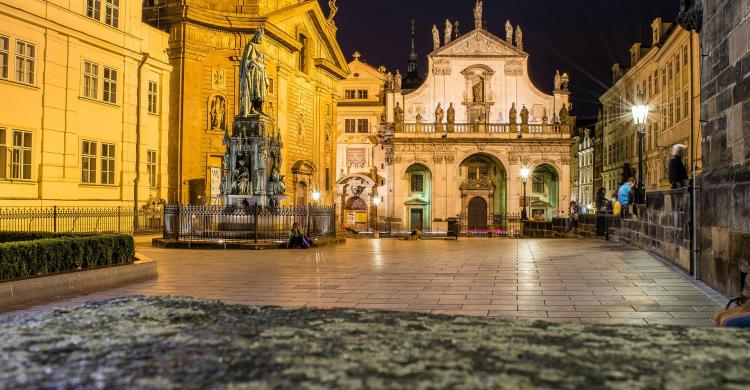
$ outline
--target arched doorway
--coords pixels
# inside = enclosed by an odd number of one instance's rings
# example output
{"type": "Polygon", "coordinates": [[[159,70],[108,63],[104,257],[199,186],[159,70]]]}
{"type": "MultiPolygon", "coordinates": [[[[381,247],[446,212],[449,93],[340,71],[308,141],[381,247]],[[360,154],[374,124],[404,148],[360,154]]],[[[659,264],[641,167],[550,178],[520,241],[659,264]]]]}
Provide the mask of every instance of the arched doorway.
{"type": "Polygon", "coordinates": [[[348,199],[344,205],[345,221],[346,225],[358,231],[363,231],[367,230],[368,210],[367,202],[359,196],[353,196],[348,199]]]}
{"type": "Polygon", "coordinates": [[[506,213],[507,195],[507,176],[503,165],[497,158],[489,154],[479,153],[465,158],[460,165],[458,174],[461,179],[460,191],[462,200],[462,223],[465,229],[471,230],[473,225],[484,229],[497,228],[494,224],[494,216],[506,213]],[[479,198],[483,201],[484,207],[479,207],[479,198]],[[484,215],[480,218],[477,213],[483,210],[484,215]]]}
{"type": "Polygon", "coordinates": [[[295,197],[295,205],[298,206],[303,207],[307,206],[307,184],[303,181],[297,182],[295,197]]]}
{"type": "Polygon", "coordinates": [[[559,176],[556,169],[552,166],[545,163],[535,167],[531,176],[531,198],[530,207],[531,211],[530,218],[536,220],[551,220],[555,212],[559,207],[559,176]]]}
{"type": "Polygon", "coordinates": [[[468,230],[487,230],[488,226],[488,205],[485,199],[481,197],[473,197],[468,204],[468,230]]]}

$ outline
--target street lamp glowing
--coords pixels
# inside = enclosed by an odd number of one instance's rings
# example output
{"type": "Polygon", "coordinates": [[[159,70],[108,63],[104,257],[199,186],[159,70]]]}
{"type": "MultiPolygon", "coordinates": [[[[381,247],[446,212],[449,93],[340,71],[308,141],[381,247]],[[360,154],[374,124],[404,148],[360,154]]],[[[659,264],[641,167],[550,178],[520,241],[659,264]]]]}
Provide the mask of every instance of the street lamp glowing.
{"type": "Polygon", "coordinates": [[[377,206],[381,203],[381,201],[380,197],[376,197],[373,199],[373,203],[377,206]]]}
{"type": "Polygon", "coordinates": [[[318,191],[314,191],[312,194],[312,199],[317,202],[318,201],[320,200],[321,196],[321,195],[318,191]]]}
{"type": "Polygon", "coordinates": [[[641,104],[632,106],[632,113],[635,124],[639,126],[645,125],[648,117],[649,111],[649,106],[641,104]]]}
{"type": "Polygon", "coordinates": [[[520,171],[520,173],[521,177],[524,181],[528,179],[530,172],[529,168],[525,166],[523,166],[520,171]]]}

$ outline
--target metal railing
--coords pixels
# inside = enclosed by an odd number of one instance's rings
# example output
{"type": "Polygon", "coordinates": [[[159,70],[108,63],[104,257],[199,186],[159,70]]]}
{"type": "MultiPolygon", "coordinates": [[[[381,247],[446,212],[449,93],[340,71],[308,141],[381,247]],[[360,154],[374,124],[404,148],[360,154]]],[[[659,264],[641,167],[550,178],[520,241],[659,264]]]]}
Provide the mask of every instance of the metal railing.
{"type": "Polygon", "coordinates": [[[51,206],[49,207],[0,207],[0,231],[38,231],[68,233],[114,233],[137,234],[157,233],[162,231],[163,221],[162,207],[133,209],[129,207],[71,207],[51,206]],[[134,229],[134,216],[137,212],[138,222],[138,227],[134,229]]]}
{"type": "Polygon", "coordinates": [[[487,225],[477,223],[469,220],[468,216],[462,213],[459,217],[459,221],[461,228],[461,235],[469,237],[485,237],[490,236],[516,238],[522,236],[523,224],[520,214],[505,214],[487,215],[487,225]]]}
{"type": "Polygon", "coordinates": [[[523,134],[559,134],[569,132],[569,126],[558,124],[520,124],[498,123],[459,123],[449,124],[445,123],[441,124],[437,123],[412,123],[394,124],[394,131],[397,133],[422,133],[426,134],[443,133],[465,134],[472,133],[496,133],[515,134],[519,132],[523,134]]]}
{"type": "Polygon", "coordinates": [[[164,221],[163,238],[182,241],[243,242],[285,242],[289,239],[292,225],[297,222],[301,231],[314,239],[336,236],[336,225],[335,206],[280,207],[276,208],[262,207],[189,206],[176,204],[164,206],[164,221]]]}

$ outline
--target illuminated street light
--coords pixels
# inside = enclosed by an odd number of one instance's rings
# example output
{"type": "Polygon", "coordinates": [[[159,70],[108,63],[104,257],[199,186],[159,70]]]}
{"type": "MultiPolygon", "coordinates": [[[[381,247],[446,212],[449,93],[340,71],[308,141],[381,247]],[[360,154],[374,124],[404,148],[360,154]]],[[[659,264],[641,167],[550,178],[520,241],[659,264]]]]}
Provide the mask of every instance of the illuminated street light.
{"type": "Polygon", "coordinates": [[[318,192],[317,190],[312,192],[312,197],[313,201],[318,202],[320,200],[321,196],[320,192],[318,192]]]}
{"type": "Polygon", "coordinates": [[[526,208],[527,208],[526,199],[527,199],[526,192],[527,183],[530,173],[530,169],[526,166],[522,166],[520,172],[521,177],[523,181],[524,186],[523,197],[523,203],[521,215],[521,220],[528,220],[528,216],[526,208]]]}
{"type": "Polygon", "coordinates": [[[632,107],[632,113],[635,126],[636,125],[638,136],[638,148],[639,158],[638,173],[636,193],[636,202],[643,204],[645,201],[645,186],[643,180],[643,170],[645,127],[650,109],[649,105],[641,104],[637,104],[632,107]]]}

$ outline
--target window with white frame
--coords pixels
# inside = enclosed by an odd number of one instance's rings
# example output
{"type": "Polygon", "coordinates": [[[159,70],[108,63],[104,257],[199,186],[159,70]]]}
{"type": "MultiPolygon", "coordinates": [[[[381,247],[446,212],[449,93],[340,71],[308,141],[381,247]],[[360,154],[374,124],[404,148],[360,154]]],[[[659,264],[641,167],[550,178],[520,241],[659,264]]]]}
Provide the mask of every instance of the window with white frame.
{"type": "Polygon", "coordinates": [[[7,129],[3,128],[0,128],[0,179],[7,179],[7,143],[6,139],[7,129]]]}
{"type": "Polygon", "coordinates": [[[147,170],[149,181],[149,188],[157,188],[157,152],[154,150],[147,150],[147,170]]]}
{"type": "Polygon", "coordinates": [[[9,61],[10,55],[9,50],[10,41],[9,37],[0,35],[0,78],[8,79],[9,75],[9,61]]]}
{"type": "Polygon", "coordinates": [[[357,127],[356,119],[345,119],[345,133],[356,133],[356,125],[357,127]]]}
{"type": "Polygon", "coordinates": [[[99,67],[98,64],[88,61],[84,61],[83,88],[83,93],[84,97],[92,99],[98,99],[98,84],[99,80],[98,71],[99,67]]]}
{"type": "Polygon", "coordinates": [[[101,184],[106,185],[113,185],[115,181],[115,145],[111,144],[101,143],[101,184]]]}
{"type": "Polygon", "coordinates": [[[105,18],[104,23],[115,28],[119,27],[119,0],[106,0],[105,7],[105,18]]]}
{"type": "Polygon", "coordinates": [[[22,83],[33,85],[35,82],[35,61],[36,49],[35,45],[21,40],[16,40],[16,51],[15,56],[16,60],[15,65],[15,80],[22,83]]]}
{"type": "Polygon", "coordinates": [[[357,131],[360,133],[369,133],[369,120],[367,119],[358,119],[357,124],[357,131]]]}
{"type": "Polygon", "coordinates": [[[81,158],[81,182],[87,184],[96,184],[97,150],[97,142],[84,140],[82,141],[81,158]]]}
{"type": "Polygon", "coordinates": [[[147,95],[148,102],[147,107],[148,105],[148,112],[152,114],[158,114],[157,108],[158,100],[158,83],[154,81],[148,81],[148,97],[147,95]]]}
{"type": "Polygon", "coordinates": [[[103,101],[111,103],[117,103],[117,70],[108,67],[104,67],[103,78],[103,101]]]}
{"type": "Polygon", "coordinates": [[[99,21],[101,17],[101,0],[87,0],[86,9],[86,16],[95,20],[99,21]]]}
{"type": "Polygon", "coordinates": [[[10,153],[11,154],[10,169],[10,178],[20,180],[31,180],[32,139],[32,133],[28,131],[18,130],[13,129],[12,142],[10,153]]]}

